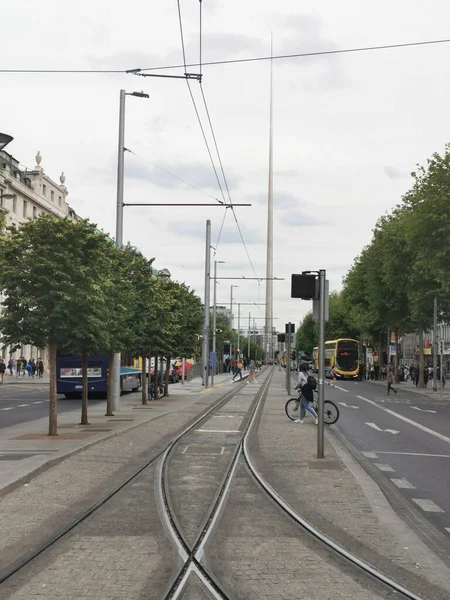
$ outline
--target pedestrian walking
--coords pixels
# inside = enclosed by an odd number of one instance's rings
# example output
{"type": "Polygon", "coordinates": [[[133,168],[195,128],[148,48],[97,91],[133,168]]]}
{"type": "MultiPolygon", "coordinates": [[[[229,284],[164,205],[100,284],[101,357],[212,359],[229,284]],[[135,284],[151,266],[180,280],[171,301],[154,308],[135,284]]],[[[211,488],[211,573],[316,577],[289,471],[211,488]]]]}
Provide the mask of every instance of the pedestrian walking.
{"type": "Polygon", "coordinates": [[[14,371],[15,363],[14,359],[11,356],[8,362],[8,370],[10,371],[10,375],[12,376],[14,371]]]}
{"type": "Polygon", "coordinates": [[[37,360],[37,368],[38,376],[39,378],[43,378],[44,369],[44,365],[42,360],[39,357],[37,360]]]}
{"type": "Polygon", "coordinates": [[[6,370],[6,364],[3,359],[4,358],[0,358],[0,384],[3,384],[4,377],[6,370]]]}
{"type": "Polygon", "coordinates": [[[301,364],[299,373],[295,389],[299,389],[300,395],[299,401],[300,407],[300,411],[299,418],[294,421],[296,423],[303,424],[305,415],[307,410],[314,418],[316,426],[318,423],[318,416],[311,404],[313,401],[313,389],[308,380],[306,365],[301,364]]]}
{"type": "Polygon", "coordinates": [[[256,378],[255,374],[256,368],[255,364],[253,360],[251,360],[248,366],[248,379],[247,384],[251,383],[252,382],[256,384],[257,384],[256,378]]]}
{"type": "Polygon", "coordinates": [[[446,387],[445,386],[446,378],[446,374],[447,374],[445,366],[442,366],[441,372],[441,376],[442,388],[446,387]]]}
{"type": "Polygon", "coordinates": [[[242,371],[243,365],[241,361],[239,360],[236,365],[235,369],[235,373],[232,379],[233,382],[238,375],[240,375],[240,380],[244,379],[242,377],[242,371]]]}
{"type": "Polygon", "coordinates": [[[334,387],[336,387],[336,376],[337,378],[336,368],[337,367],[333,366],[330,373],[331,375],[332,380],[331,385],[334,387]]]}
{"type": "Polygon", "coordinates": [[[28,376],[28,377],[32,377],[32,366],[31,361],[28,361],[25,367],[25,371],[27,372],[28,376]]]}
{"type": "Polygon", "coordinates": [[[392,386],[392,385],[394,382],[394,375],[391,369],[390,368],[387,374],[387,392],[389,396],[391,390],[392,391],[395,393],[396,396],[397,392],[392,386]]]}
{"type": "Polygon", "coordinates": [[[21,358],[16,361],[16,377],[19,378],[20,378],[23,366],[21,358]]]}
{"type": "Polygon", "coordinates": [[[32,373],[32,377],[34,378],[36,374],[37,370],[37,367],[35,359],[31,359],[32,373]]]}

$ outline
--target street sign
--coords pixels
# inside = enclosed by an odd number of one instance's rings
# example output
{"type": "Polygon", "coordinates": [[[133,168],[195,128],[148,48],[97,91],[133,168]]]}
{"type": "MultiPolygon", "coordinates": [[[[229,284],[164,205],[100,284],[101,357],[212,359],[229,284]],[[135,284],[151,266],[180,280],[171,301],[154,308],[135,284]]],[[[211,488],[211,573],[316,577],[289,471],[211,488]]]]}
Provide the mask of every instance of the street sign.
{"type": "Polygon", "coordinates": [[[286,334],[291,333],[295,333],[295,324],[293,323],[287,323],[289,324],[285,324],[285,332],[286,334]],[[289,325],[290,327],[290,333],[289,330],[289,325]]]}
{"type": "Polygon", "coordinates": [[[214,368],[216,365],[216,353],[214,352],[210,352],[210,356],[209,360],[210,362],[210,366],[214,368]]]}
{"type": "Polygon", "coordinates": [[[316,275],[301,274],[292,274],[291,279],[291,298],[299,298],[308,300],[311,299],[317,299],[319,290],[318,289],[318,280],[316,275]]]}
{"type": "MultiPolygon", "coordinates": [[[[327,279],[325,282],[325,321],[328,322],[329,320],[329,282],[327,279]]],[[[319,320],[319,303],[320,303],[319,299],[313,299],[313,320],[317,323],[319,320]]]]}

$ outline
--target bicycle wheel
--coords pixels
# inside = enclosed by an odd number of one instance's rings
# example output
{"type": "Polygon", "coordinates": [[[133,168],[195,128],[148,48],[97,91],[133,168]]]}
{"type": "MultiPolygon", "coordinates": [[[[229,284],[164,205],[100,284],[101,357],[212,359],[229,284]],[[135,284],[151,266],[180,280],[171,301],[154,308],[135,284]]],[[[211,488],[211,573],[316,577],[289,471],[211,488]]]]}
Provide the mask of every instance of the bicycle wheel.
{"type": "Polygon", "coordinates": [[[297,419],[299,416],[299,402],[298,398],[291,398],[286,402],[285,407],[285,411],[288,418],[293,421],[297,419]]]}
{"type": "Polygon", "coordinates": [[[324,400],[324,423],[330,425],[336,423],[339,418],[339,410],[337,406],[331,401],[324,400]]]}

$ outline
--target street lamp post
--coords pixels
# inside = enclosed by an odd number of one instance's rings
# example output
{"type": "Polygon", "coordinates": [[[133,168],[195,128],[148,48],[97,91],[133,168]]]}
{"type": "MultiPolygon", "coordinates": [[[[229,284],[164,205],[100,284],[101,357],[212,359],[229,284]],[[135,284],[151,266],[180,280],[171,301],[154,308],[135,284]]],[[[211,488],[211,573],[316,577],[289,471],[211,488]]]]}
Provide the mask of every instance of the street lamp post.
{"type": "Polygon", "coordinates": [[[214,276],[213,299],[213,324],[212,347],[212,351],[215,358],[215,364],[212,370],[211,375],[211,387],[214,387],[214,379],[215,371],[217,366],[216,347],[216,307],[217,277],[217,264],[224,264],[225,261],[218,261],[214,260],[214,276]]]}
{"type": "MultiPolygon", "coordinates": [[[[143,92],[137,92],[127,93],[123,88],[120,92],[119,117],[118,161],[117,178],[117,194],[116,217],[116,247],[122,250],[123,242],[123,209],[124,205],[123,200],[124,178],[124,154],[125,150],[124,143],[125,121],[125,97],[128,95],[143,98],[149,98],[149,95],[143,92]]],[[[112,410],[116,411],[120,409],[120,353],[115,353],[114,357],[112,373],[112,392],[111,396],[112,404],[112,410]]]]}
{"type": "MultiPolygon", "coordinates": [[[[230,329],[232,332],[233,326],[233,315],[232,311],[233,301],[233,290],[234,288],[238,288],[240,286],[235,285],[231,285],[230,300],[230,329]]],[[[231,359],[232,354],[233,356],[232,349],[232,343],[230,338],[230,361],[231,359]]]]}

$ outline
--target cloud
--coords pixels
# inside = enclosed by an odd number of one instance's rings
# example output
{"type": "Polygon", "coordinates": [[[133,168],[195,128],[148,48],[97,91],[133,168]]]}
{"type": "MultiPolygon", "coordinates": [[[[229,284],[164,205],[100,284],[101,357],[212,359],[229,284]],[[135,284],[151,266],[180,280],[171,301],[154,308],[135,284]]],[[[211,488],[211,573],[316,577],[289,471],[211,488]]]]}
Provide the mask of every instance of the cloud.
{"type": "Polygon", "coordinates": [[[395,167],[391,166],[386,166],[384,169],[385,174],[391,179],[398,179],[406,176],[407,175],[395,167]]]}
{"type": "Polygon", "coordinates": [[[330,224],[330,222],[321,220],[313,216],[308,215],[298,210],[294,212],[287,212],[282,216],[281,221],[282,224],[291,227],[304,227],[325,226],[330,224]]]}
{"type": "MultiPolygon", "coordinates": [[[[174,221],[169,224],[169,227],[172,232],[180,236],[190,237],[198,239],[205,239],[205,226],[203,222],[195,221],[174,221]]],[[[220,246],[238,244],[242,247],[242,252],[245,252],[239,232],[235,224],[234,226],[224,226],[220,239],[220,246]]],[[[246,245],[264,244],[266,242],[265,233],[263,234],[259,228],[254,228],[250,231],[245,229],[240,221],[241,229],[246,245]]],[[[216,243],[219,230],[212,230],[212,245],[216,243]]]]}
{"type": "MultiPolygon", "coordinates": [[[[273,196],[274,206],[274,210],[279,210],[277,209],[285,210],[297,208],[301,202],[298,198],[289,192],[275,191],[273,196]]],[[[267,192],[262,192],[254,195],[249,198],[259,204],[267,205],[268,197],[267,192]]]]}

